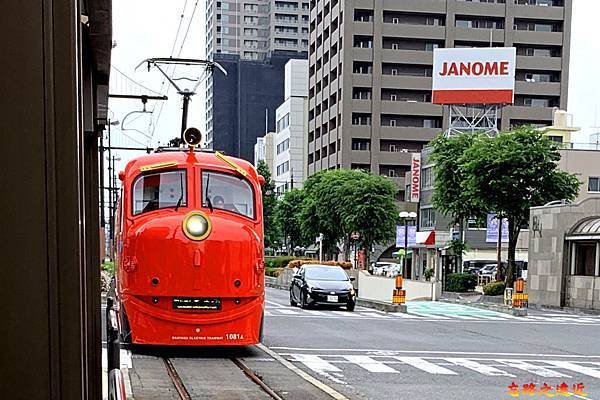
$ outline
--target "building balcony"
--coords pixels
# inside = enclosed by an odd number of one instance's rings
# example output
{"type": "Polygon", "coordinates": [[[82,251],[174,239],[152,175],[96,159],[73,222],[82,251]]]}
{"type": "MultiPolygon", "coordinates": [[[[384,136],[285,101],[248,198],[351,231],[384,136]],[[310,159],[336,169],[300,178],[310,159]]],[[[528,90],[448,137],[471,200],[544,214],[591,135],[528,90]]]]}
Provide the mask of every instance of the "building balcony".
{"type": "Polygon", "coordinates": [[[455,13],[459,15],[479,16],[488,17],[504,17],[506,12],[506,4],[489,3],[471,2],[457,1],[454,3],[455,13]]]}
{"type": "Polygon", "coordinates": [[[433,52],[428,51],[414,50],[404,50],[382,49],[382,63],[397,63],[414,64],[433,65],[433,52]]]}
{"type": "Polygon", "coordinates": [[[530,56],[517,56],[516,68],[522,70],[534,70],[557,71],[562,71],[562,57],[552,57],[530,56]]]}
{"type": "Polygon", "coordinates": [[[533,94],[543,96],[560,96],[561,88],[561,82],[536,82],[516,81],[515,84],[515,93],[520,95],[527,94],[533,94]]]}
{"type": "Polygon", "coordinates": [[[545,32],[529,31],[521,30],[523,31],[516,30],[518,31],[514,31],[514,44],[531,44],[540,45],[559,46],[563,45],[563,32],[545,32]]]}
{"type": "Polygon", "coordinates": [[[411,140],[429,142],[440,134],[444,130],[441,128],[433,128],[411,127],[400,127],[380,126],[380,139],[385,140],[411,140]]]}
{"type": "Polygon", "coordinates": [[[564,7],[557,7],[533,5],[520,5],[516,4],[514,5],[508,5],[508,7],[512,8],[515,18],[529,18],[539,20],[563,20],[564,16],[564,7]]]}
{"type": "Polygon", "coordinates": [[[433,104],[426,102],[395,101],[387,101],[383,100],[381,103],[381,113],[386,114],[395,114],[417,116],[433,116],[437,117],[443,115],[443,108],[441,105],[433,104]]]}
{"type": "MultiPolygon", "coordinates": [[[[489,29],[471,28],[455,27],[455,40],[458,41],[481,42],[490,42],[490,30],[492,33],[492,41],[496,43],[499,42],[504,42],[504,29],[489,29]]],[[[478,4],[476,3],[467,3],[470,4],[478,4]]]]}
{"type": "Polygon", "coordinates": [[[368,125],[350,125],[350,133],[352,138],[364,138],[369,139],[371,138],[372,126],[368,125]]]}
{"type": "Polygon", "coordinates": [[[379,164],[390,165],[410,165],[411,163],[412,153],[405,152],[401,152],[379,151],[378,156],[379,164]]]}
{"type": "Polygon", "coordinates": [[[371,48],[367,48],[353,47],[353,60],[360,61],[373,61],[373,49],[371,48]]]}
{"type": "Polygon", "coordinates": [[[372,36],[374,35],[374,31],[373,22],[366,22],[354,21],[353,24],[353,31],[352,31],[354,35],[367,35],[372,36]]]}
{"type": "MultiPolygon", "coordinates": [[[[446,14],[446,0],[403,0],[399,1],[385,1],[385,11],[397,11],[431,13],[446,14]]],[[[365,8],[372,8],[373,1],[359,1],[364,4],[365,8]]]]}
{"type": "Polygon", "coordinates": [[[371,87],[373,84],[373,75],[369,74],[352,74],[352,85],[354,86],[367,87],[371,87]]]}
{"type": "Polygon", "coordinates": [[[551,123],[553,116],[553,108],[547,107],[536,107],[514,106],[509,106],[505,108],[505,110],[511,119],[524,120],[547,120],[551,123]]]}
{"type": "Polygon", "coordinates": [[[403,24],[383,23],[383,28],[382,30],[383,36],[411,38],[417,37],[421,39],[445,40],[446,28],[445,26],[416,25],[410,24],[403,24]]]}
{"type": "Polygon", "coordinates": [[[370,164],[371,162],[371,151],[365,150],[366,151],[358,150],[352,150],[351,153],[351,161],[352,163],[361,164],[370,164]]]}
{"type": "Polygon", "coordinates": [[[353,112],[366,113],[371,113],[372,109],[372,101],[370,100],[353,99],[352,102],[352,110],[353,112]]]}
{"type": "Polygon", "coordinates": [[[430,91],[432,87],[432,77],[416,76],[390,75],[382,75],[381,82],[382,88],[396,89],[415,90],[425,90],[430,91]]]}

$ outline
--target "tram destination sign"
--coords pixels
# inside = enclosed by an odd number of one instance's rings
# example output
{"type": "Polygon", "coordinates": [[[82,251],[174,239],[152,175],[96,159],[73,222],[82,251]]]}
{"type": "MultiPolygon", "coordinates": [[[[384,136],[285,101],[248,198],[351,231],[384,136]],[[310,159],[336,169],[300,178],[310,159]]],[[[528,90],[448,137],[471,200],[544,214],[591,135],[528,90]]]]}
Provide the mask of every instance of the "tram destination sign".
{"type": "Polygon", "coordinates": [[[514,100],[516,49],[513,47],[491,48],[453,48],[435,49],[433,58],[432,103],[439,104],[512,104],[514,100]]]}
{"type": "Polygon", "coordinates": [[[217,298],[180,298],[173,298],[173,309],[186,310],[221,310],[221,299],[217,298]]]}

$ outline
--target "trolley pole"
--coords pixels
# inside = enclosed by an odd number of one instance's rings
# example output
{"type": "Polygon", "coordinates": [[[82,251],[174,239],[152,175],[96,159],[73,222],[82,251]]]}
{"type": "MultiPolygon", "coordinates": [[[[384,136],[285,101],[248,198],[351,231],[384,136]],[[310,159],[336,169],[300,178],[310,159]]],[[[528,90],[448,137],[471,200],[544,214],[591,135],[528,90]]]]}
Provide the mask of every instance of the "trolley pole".
{"type": "Polygon", "coordinates": [[[183,97],[182,121],[181,130],[181,138],[183,141],[183,136],[184,132],[187,127],[188,110],[189,104],[191,97],[194,93],[193,93],[186,90],[180,93],[183,97]]]}

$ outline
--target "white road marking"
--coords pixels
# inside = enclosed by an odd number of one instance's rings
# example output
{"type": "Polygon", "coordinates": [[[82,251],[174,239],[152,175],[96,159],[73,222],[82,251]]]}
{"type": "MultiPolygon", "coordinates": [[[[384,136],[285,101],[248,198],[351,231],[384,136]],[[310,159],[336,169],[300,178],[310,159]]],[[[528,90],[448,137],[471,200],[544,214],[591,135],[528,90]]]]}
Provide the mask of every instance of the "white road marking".
{"type": "Polygon", "coordinates": [[[458,366],[464,367],[472,370],[487,376],[500,376],[515,377],[515,376],[499,369],[486,365],[480,363],[469,359],[461,358],[446,358],[446,360],[458,366]]]}
{"type": "Polygon", "coordinates": [[[545,362],[556,366],[560,368],[565,369],[585,375],[600,379],[600,370],[580,365],[567,361],[559,361],[549,360],[545,362]]]}
{"type": "MultiPolygon", "coordinates": [[[[474,320],[478,318],[470,316],[455,314],[451,316],[454,318],[469,320],[474,320]]],[[[478,315],[477,317],[479,317],[478,315]]]]}
{"type": "Polygon", "coordinates": [[[267,347],[261,344],[255,345],[265,352],[278,361],[287,368],[295,373],[327,394],[333,398],[337,400],[349,400],[349,399],[329,386],[311,376],[282,357],[267,347]]]}
{"type": "Polygon", "coordinates": [[[276,310],[279,312],[288,315],[298,315],[298,313],[297,311],[288,309],[281,308],[276,310]]]}
{"type": "Polygon", "coordinates": [[[545,368],[541,366],[532,364],[526,361],[518,360],[501,359],[499,360],[495,360],[505,365],[525,371],[539,376],[551,378],[571,378],[571,376],[563,374],[559,372],[545,368]]]}
{"type": "Polygon", "coordinates": [[[453,371],[448,369],[432,363],[428,361],[418,357],[393,357],[396,359],[404,363],[426,372],[433,374],[446,375],[457,375],[457,373],[453,371]]]}
{"type": "Polygon", "coordinates": [[[286,306],[279,303],[273,302],[274,301],[265,300],[265,303],[272,305],[278,308],[285,307],[286,307],[286,306]]]}
{"type": "Polygon", "coordinates": [[[303,310],[303,312],[308,314],[320,316],[326,316],[327,314],[325,312],[313,310],[303,310]]]}
{"type": "Polygon", "coordinates": [[[444,316],[432,314],[430,314],[419,312],[415,312],[410,310],[410,309],[407,311],[411,314],[412,314],[428,318],[432,319],[441,320],[448,320],[451,318],[444,316]]]}
{"type": "Polygon", "coordinates": [[[343,316],[343,317],[350,316],[356,316],[361,317],[360,314],[354,314],[353,312],[345,311],[331,311],[331,313],[332,313],[343,316]]]}
{"type": "Polygon", "coordinates": [[[391,318],[389,316],[380,314],[373,312],[361,312],[360,315],[361,315],[373,318],[387,319],[391,318]]]}
{"type": "Polygon", "coordinates": [[[343,357],[351,362],[356,364],[370,372],[379,373],[398,373],[400,372],[388,366],[383,363],[372,358],[367,356],[355,355],[348,355],[343,357]]]}
{"type": "Polygon", "coordinates": [[[577,358],[594,359],[600,359],[600,355],[588,355],[558,354],[526,353],[489,352],[448,351],[422,350],[391,350],[369,349],[355,349],[325,348],[303,348],[279,346],[275,346],[271,348],[273,349],[292,351],[332,352],[366,352],[370,355],[384,355],[407,354],[412,354],[416,353],[423,354],[439,354],[443,355],[447,354],[458,355],[476,355],[499,356],[516,356],[539,357],[577,358]]]}
{"type": "Polygon", "coordinates": [[[321,358],[321,357],[316,355],[298,354],[292,354],[293,361],[297,361],[302,363],[306,366],[312,370],[316,372],[341,372],[341,370],[337,367],[321,358]]]}
{"type": "Polygon", "coordinates": [[[477,318],[481,318],[485,319],[501,321],[507,321],[505,320],[507,319],[502,316],[497,316],[481,315],[477,315],[477,318]]]}

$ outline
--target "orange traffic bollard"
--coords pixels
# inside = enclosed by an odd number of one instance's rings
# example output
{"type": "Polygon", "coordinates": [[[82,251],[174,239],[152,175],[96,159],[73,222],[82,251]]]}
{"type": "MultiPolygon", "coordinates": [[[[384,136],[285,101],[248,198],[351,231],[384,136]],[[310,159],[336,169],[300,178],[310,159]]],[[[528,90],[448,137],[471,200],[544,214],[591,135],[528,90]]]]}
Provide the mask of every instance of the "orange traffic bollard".
{"type": "Polygon", "coordinates": [[[403,283],[403,277],[401,275],[397,275],[395,279],[395,283],[396,289],[402,289],[403,283]]]}

